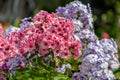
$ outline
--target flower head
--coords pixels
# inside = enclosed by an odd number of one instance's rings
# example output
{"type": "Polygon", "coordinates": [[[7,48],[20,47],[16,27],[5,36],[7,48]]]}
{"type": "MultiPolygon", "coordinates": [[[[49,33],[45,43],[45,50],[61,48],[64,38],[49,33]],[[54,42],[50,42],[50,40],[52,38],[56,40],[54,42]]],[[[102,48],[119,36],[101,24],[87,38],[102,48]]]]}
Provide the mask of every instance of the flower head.
{"type": "Polygon", "coordinates": [[[102,35],[102,39],[103,38],[109,39],[110,37],[108,33],[103,33],[102,35]]]}
{"type": "Polygon", "coordinates": [[[56,14],[52,13],[51,14],[45,11],[41,11],[34,17],[32,18],[34,19],[32,19],[37,29],[38,28],[42,30],[44,31],[41,34],[40,32],[39,38],[37,44],[38,42],[39,48],[39,52],[43,55],[47,54],[50,51],[48,50],[52,50],[55,55],[55,56],[59,56],[63,58],[67,58],[71,55],[70,48],[73,47],[72,49],[76,50],[75,51],[73,55],[76,56],[78,56],[75,58],[79,57],[81,52],[81,43],[73,39],[74,31],[74,26],[72,20],[67,19],[60,17],[59,18],[56,14]],[[76,44],[76,41],[77,43],[77,46],[72,46],[76,44]]]}
{"type": "Polygon", "coordinates": [[[14,69],[20,66],[21,63],[26,63],[26,58],[22,56],[15,56],[14,58],[10,58],[6,60],[6,65],[8,69],[8,73],[11,74],[15,73],[14,72],[14,69]]]}
{"type": "Polygon", "coordinates": [[[87,46],[87,48],[85,50],[84,54],[82,56],[82,63],[79,67],[80,72],[74,74],[73,79],[73,80],[77,80],[78,78],[82,79],[83,77],[83,80],[85,79],[89,79],[88,78],[92,80],[104,80],[102,79],[114,80],[115,78],[114,73],[113,75],[113,71],[119,67],[119,62],[115,55],[115,54],[117,50],[117,45],[116,47],[115,43],[113,39],[103,39],[99,41],[98,40],[94,42],[90,42],[87,46]]]}
{"type": "Polygon", "coordinates": [[[71,2],[64,7],[57,7],[59,8],[55,10],[58,11],[55,13],[59,16],[64,17],[70,19],[72,19],[74,22],[76,26],[76,21],[81,24],[81,25],[74,27],[76,28],[80,28],[78,27],[85,28],[89,28],[89,29],[93,28],[92,24],[92,20],[93,21],[90,7],[89,3],[87,6],[83,4],[79,1],[75,1],[71,2]]]}

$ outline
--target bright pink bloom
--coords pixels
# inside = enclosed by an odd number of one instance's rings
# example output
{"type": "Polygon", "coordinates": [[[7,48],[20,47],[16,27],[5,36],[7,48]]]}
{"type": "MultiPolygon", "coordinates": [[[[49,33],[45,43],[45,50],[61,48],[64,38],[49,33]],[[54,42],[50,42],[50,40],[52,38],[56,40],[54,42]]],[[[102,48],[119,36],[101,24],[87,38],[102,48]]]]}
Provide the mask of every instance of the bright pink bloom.
{"type": "Polygon", "coordinates": [[[15,45],[14,43],[10,42],[8,37],[5,37],[3,33],[4,33],[4,31],[0,25],[0,29],[2,33],[0,33],[0,66],[2,66],[7,58],[10,58],[16,56],[18,54],[18,50],[15,45]]]}
{"type": "Polygon", "coordinates": [[[108,33],[103,33],[102,35],[102,39],[103,38],[109,39],[110,37],[108,33]]]}
{"type": "Polygon", "coordinates": [[[47,54],[49,50],[52,50],[54,52],[55,56],[59,56],[63,58],[67,58],[71,55],[70,48],[72,47],[73,52],[74,50],[73,54],[75,58],[75,59],[79,57],[81,53],[81,43],[79,41],[75,41],[73,38],[74,32],[74,26],[72,20],[67,19],[55,16],[57,15],[53,13],[49,14],[49,13],[45,11],[41,11],[31,20],[33,20],[35,25],[38,29],[37,31],[41,30],[40,33],[37,33],[38,37],[37,42],[39,46],[39,54],[40,52],[42,56],[43,55],[47,54]]]}
{"type": "Polygon", "coordinates": [[[78,41],[73,42],[70,49],[71,49],[74,56],[74,59],[76,59],[80,57],[82,55],[78,53],[82,53],[81,50],[82,52],[82,47],[81,42],[77,40],[78,41]]]}
{"type": "Polygon", "coordinates": [[[76,41],[73,39],[74,31],[74,26],[72,20],[67,19],[55,16],[57,15],[53,13],[49,14],[49,13],[45,11],[41,11],[32,19],[34,23],[32,23],[27,27],[22,30],[23,31],[18,30],[18,31],[11,32],[8,36],[4,37],[3,32],[4,34],[4,31],[0,25],[0,31],[3,33],[0,33],[0,65],[3,65],[5,60],[5,59],[13,57],[17,55],[24,55],[26,53],[34,51],[37,47],[39,53],[43,56],[49,53],[49,51],[52,51],[54,54],[54,56],[58,56],[62,58],[68,58],[71,54],[75,56],[73,57],[76,59],[80,56],[82,48],[81,45],[80,41],[76,41]],[[72,53],[71,51],[72,49],[72,53]]]}

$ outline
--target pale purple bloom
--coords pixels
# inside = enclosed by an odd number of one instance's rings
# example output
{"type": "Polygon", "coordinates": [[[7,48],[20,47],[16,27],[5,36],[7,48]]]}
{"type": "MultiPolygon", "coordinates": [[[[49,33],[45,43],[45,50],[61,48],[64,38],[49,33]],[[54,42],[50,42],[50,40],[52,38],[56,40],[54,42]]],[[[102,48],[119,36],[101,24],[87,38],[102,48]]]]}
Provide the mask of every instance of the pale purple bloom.
{"type": "Polygon", "coordinates": [[[57,68],[56,67],[56,72],[59,72],[64,74],[67,70],[67,69],[71,68],[71,65],[69,64],[62,64],[62,66],[57,68]]]}
{"type": "Polygon", "coordinates": [[[81,22],[79,23],[83,23],[79,26],[76,26],[75,25],[75,29],[77,27],[91,29],[93,28],[92,22],[93,22],[91,11],[89,3],[87,6],[83,4],[79,1],[74,1],[72,2],[71,2],[64,7],[57,7],[59,8],[55,10],[58,11],[55,13],[59,16],[64,17],[70,19],[72,19],[73,20],[75,24],[76,25],[76,22],[74,21],[78,20],[81,22]]]}
{"type": "Polygon", "coordinates": [[[21,29],[13,26],[11,26],[7,29],[6,29],[4,34],[6,35],[4,36],[8,36],[10,33],[19,31],[21,29]]]}
{"type": "Polygon", "coordinates": [[[64,63],[62,66],[63,67],[60,67],[56,68],[56,71],[64,74],[66,72],[66,68],[64,63]]]}
{"type": "Polygon", "coordinates": [[[78,72],[79,73],[75,72],[73,75],[72,80],[87,80],[89,78],[85,78],[87,77],[83,75],[78,72]]]}
{"type": "Polygon", "coordinates": [[[22,56],[16,56],[13,58],[7,59],[6,61],[6,65],[8,69],[8,73],[11,74],[15,73],[14,72],[14,69],[18,67],[22,62],[26,63],[26,58],[22,56]]]}
{"type": "Polygon", "coordinates": [[[102,45],[105,52],[106,53],[117,53],[118,52],[118,48],[116,42],[112,39],[103,39],[101,40],[100,41],[100,42],[102,45]]]}
{"type": "Polygon", "coordinates": [[[44,61],[49,64],[50,62],[51,60],[52,62],[52,55],[50,54],[46,56],[45,55],[44,61]]]}
{"type": "Polygon", "coordinates": [[[31,26],[33,23],[28,20],[31,20],[31,17],[27,18],[25,18],[21,20],[22,22],[20,25],[20,30],[22,31],[26,28],[31,26]]]}
{"type": "Polygon", "coordinates": [[[117,46],[114,40],[112,39],[103,39],[99,41],[98,40],[93,42],[88,43],[88,44],[85,50],[84,49],[84,54],[82,56],[82,63],[79,67],[79,71],[80,70],[77,74],[76,76],[76,72],[73,76],[73,80],[79,80],[78,77],[81,79],[82,77],[85,80],[89,79],[92,80],[114,80],[115,78],[114,73],[113,75],[113,71],[117,69],[119,66],[119,62],[115,55],[115,54],[117,51],[117,46]],[[112,51],[109,51],[110,50],[112,51]]]}
{"type": "Polygon", "coordinates": [[[97,40],[98,40],[98,39],[94,32],[88,29],[84,29],[82,30],[78,33],[78,37],[79,37],[83,44],[83,46],[87,44],[85,43],[93,42],[97,40]]]}
{"type": "Polygon", "coordinates": [[[118,51],[118,48],[116,42],[112,39],[103,39],[101,40],[100,41],[100,42],[103,47],[103,49],[105,53],[108,58],[109,59],[107,59],[109,64],[109,68],[114,71],[116,69],[119,67],[119,62],[116,56],[115,57],[115,53],[119,52],[118,51]]]}

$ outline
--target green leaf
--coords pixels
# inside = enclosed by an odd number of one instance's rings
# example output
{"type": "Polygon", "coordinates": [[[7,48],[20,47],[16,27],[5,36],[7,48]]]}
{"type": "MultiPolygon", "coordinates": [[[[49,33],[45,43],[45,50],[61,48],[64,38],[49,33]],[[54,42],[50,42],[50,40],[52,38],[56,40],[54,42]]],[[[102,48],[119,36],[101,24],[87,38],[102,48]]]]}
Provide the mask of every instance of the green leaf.
{"type": "Polygon", "coordinates": [[[115,74],[120,72],[120,68],[116,70],[115,69],[114,74],[115,74]]]}
{"type": "Polygon", "coordinates": [[[59,74],[52,79],[54,80],[69,80],[71,79],[67,76],[63,74],[59,74]]]}
{"type": "Polygon", "coordinates": [[[74,58],[72,54],[68,59],[66,59],[67,62],[72,64],[73,62],[74,64],[74,58]]]}
{"type": "Polygon", "coordinates": [[[47,80],[47,78],[43,77],[35,77],[35,78],[31,80],[47,80]]]}
{"type": "Polygon", "coordinates": [[[116,80],[120,80],[120,68],[116,70],[115,69],[114,74],[116,78],[116,80]]]}
{"type": "Polygon", "coordinates": [[[78,65],[72,65],[72,68],[69,69],[73,71],[78,71],[78,65]]]}

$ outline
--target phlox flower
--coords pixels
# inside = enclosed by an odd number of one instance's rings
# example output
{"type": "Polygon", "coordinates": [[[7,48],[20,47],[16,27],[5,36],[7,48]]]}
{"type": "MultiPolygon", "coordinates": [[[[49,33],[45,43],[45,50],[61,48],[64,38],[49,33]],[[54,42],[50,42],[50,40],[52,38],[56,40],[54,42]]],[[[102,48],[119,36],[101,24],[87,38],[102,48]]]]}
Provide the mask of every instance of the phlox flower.
{"type": "Polygon", "coordinates": [[[56,14],[52,13],[51,14],[45,11],[41,11],[35,15],[32,19],[35,25],[38,30],[42,30],[44,32],[36,33],[39,34],[38,40],[37,42],[39,46],[39,53],[41,53],[43,55],[47,54],[49,51],[50,50],[56,55],[54,56],[59,56],[63,58],[68,58],[72,53],[71,54],[70,50],[71,45],[74,49],[72,50],[74,51],[73,55],[78,56],[76,57],[77,59],[80,55],[78,54],[81,54],[81,42],[79,41],[77,42],[77,41],[73,39],[74,32],[74,28],[73,21],[71,20],[60,17],[59,18],[56,14]],[[74,46],[73,46],[74,44],[76,45],[74,46]],[[77,43],[77,46],[76,44],[77,43]]]}

